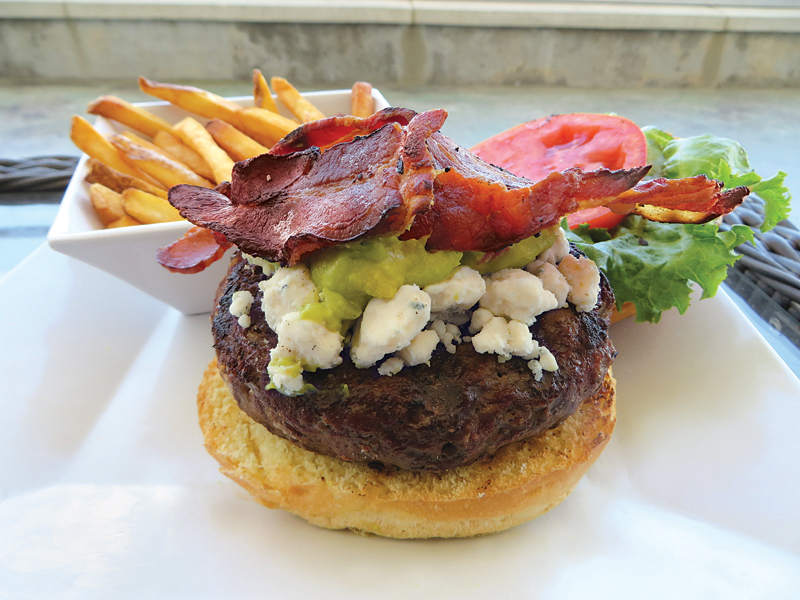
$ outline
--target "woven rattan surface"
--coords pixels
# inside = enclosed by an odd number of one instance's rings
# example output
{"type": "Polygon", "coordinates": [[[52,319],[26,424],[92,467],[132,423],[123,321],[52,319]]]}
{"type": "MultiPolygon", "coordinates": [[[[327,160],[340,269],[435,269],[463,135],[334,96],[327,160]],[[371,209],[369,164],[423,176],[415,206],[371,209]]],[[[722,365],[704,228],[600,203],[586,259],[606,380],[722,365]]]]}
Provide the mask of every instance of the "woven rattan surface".
{"type": "Polygon", "coordinates": [[[79,159],[72,156],[51,156],[33,158],[22,160],[12,160],[0,159],[0,194],[10,192],[35,192],[65,190],[79,159]]]}
{"type": "Polygon", "coordinates": [[[756,228],[764,221],[763,200],[751,194],[739,208],[724,217],[722,228],[728,228],[734,224],[742,223],[755,228],[756,245],[745,243],[735,249],[742,257],[728,271],[726,284],[746,300],[758,314],[787,337],[796,346],[800,349],[800,230],[790,221],[784,220],[769,232],[761,233],[756,228]]]}

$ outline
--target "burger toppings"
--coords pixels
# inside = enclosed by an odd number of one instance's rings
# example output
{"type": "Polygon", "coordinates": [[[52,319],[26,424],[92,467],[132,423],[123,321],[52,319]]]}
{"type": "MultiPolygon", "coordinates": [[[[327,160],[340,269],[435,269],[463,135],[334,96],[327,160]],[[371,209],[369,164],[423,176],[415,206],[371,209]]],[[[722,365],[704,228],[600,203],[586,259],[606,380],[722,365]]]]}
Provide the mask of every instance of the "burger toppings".
{"type": "Polygon", "coordinates": [[[477,336],[473,337],[473,345],[478,353],[497,353],[499,363],[507,361],[514,355],[527,360],[527,367],[532,371],[535,381],[540,382],[544,371],[555,372],[558,368],[557,361],[550,351],[533,340],[529,330],[523,323],[514,320],[506,321],[500,317],[492,317],[477,336]]]}
{"type": "Polygon", "coordinates": [[[261,258],[252,256],[246,253],[242,253],[242,257],[251,265],[259,266],[265,275],[269,275],[275,272],[279,267],[278,263],[273,263],[261,258]]]}
{"type": "Polygon", "coordinates": [[[249,311],[253,301],[253,295],[248,291],[244,290],[234,293],[229,310],[232,315],[238,318],[239,325],[245,329],[249,327],[251,322],[249,315],[249,311]]]}
{"type": "Polygon", "coordinates": [[[441,171],[436,176],[433,205],[430,211],[416,220],[405,237],[412,238],[428,236],[427,250],[448,250],[494,252],[530,237],[542,230],[557,225],[565,215],[585,206],[595,206],[611,202],[623,192],[632,188],[647,172],[649,167],[615,171],[603,169],[591,172],[572,169],[554,173],[535,183],[483,162],[468,151],[458,149],[451,140],[438,133],[430,140],[431,153],[441,171]]]}
{"type": "Polygon", "coordinates": [[[222,258],[226,251],[231,245],[223,235],[212,230],[201,227],[191,227],[182,238],[166,247],[159,249],[156,257],[159,263],[172,272],[188,274],[201,272],[212,263],[222,258]]]}
{"type": "Polygon", "coordinates": [[[365,136],[379,129],[385,124],[396,123],[402,126],[408,125],[416,113],[410,109],[398,107],[391,107],[380,111],[366,118],[358,118],[350,115],[326,118],[306,123],[286,136],[270,149],[270,153],[276,155],[283,155],[308,149],[314,147],[322,151],[336,144],[352,141],[356,136],[365,136]]]}
{"type": "MultiPolygon", "coordinates": [[[[529,328],[541,313],[573,303],[578,311],[587,312],[596,306],[600,287],[599,272],[588,259],[571,256],[561,228],[554,229],[538,237],[554,244],[533,257],[524,251],[528,243],[480,263],[511,266],[482,276],[477,270],[457,262],[464,254],[455,252],[427,253],[419,240],[377,239],[323,251],[308,263],[272,270],[270,263],[257,286],[261,294],[260,306],[265,323],[278,337],[268,368],[272,387],[290,397],[311,391],[304,381],[304,373],[338,367],[346,354],[357,369],[377,368],[379,375],[392,376],[403,368],[429,363],[439,345],[448,353],[454,354],[458,345],[468,340],[476,352],[496,355],[501,363],[515,356],[525,360],[538,380],[543,371],[559,368],[551,353],[534,340],[529,328]],[[471,335],[465,341],[459,326],[468,324],[471,335]]],[[[247,291],[235,291],[229,312],[238,317],[247,291]]],[[[252,323],[239,321],[246,328],[252,323]]]]}
{"type": "Polygon", "coordinates": [[[537,315],[541,313],[558,307],[558,302],[555,296],[544,288],[542,281],[537,277],[522,269],[505,269],[487,277],[487,291],[480,301],[480,306],[488,310],[494,315],[506,317],[520,321],[527,325],[533,324],[537,315]]]}
{"type": "Polygon", "coordinates": [[[404,363],[402,359],[395,357],[391,357],[393,358],[388,359],[382,363],[378,370],[379,375],[386,376],[390,376],[394,375],[398,373],[403,369],[404,363]]]}
{"type": "Polygon", "coordinates": [[[615,169],[625,169],[648,164],[645,136],[640,128],[633,122],[617,115],[577,113],[549,116],[521,124],[484,141],[472,148],[473,152],[488,162],[501,166],[522,177],[536,181],[546,178],[551,172],[558,172],[576,166],[588,171],[604,168],[615,169]]]}
{"type": "Polygon", "coordinates": [[[558,268],[550,263],[545,262],[540,264],[532,264],[526,267],[527,270],[537,276],[541,281],[544,288],[555,296],[559,307],[564,307],[568,304],[566,301],[570,291],[570,286],[567,280],[558,268]]]}
{"type": "Polygon", "coordinates": [[[614,202],[607,205],[611,210],[620,214],[638,214],[652,221],[671,223],[705,223],[731,211],[742,202],[749,193],[748,187],[738,187],[723,191],[723,184],[719,181],[708,179],[705,174],[676,180],[658,178],[642,183],[620,195],[614,202]],[[652,202],[657,197],[657,206],[652,202]]]}
{"type": "Polygon", "coordinates": [[[369,301],[361,318],[355,328],[351,344],[350,356],[357,368],[366,368],[372,366],[388,354],[408,347],[429,321],[431,306],[430,296],[415,285],[403,285],[391,299],[374,298],[369,301]]]}
{"type": "MultiPolygon", "coordinates": [[[[459,327],[454,323],[450,322],[446,322],[437,317],[431,324],[431,329],[435,332],[442,343],[446,351],[452,354],[456,352],[456,345],[462,343],[462,338],[459,327]]],[[[470,321],[466,314],[462,324],[470,321]]],[[[452,319],[461,322],[463,319],[452,319]]],[[[457,315],[451,315],[454,317],[457,315]]],[[[469,341],[465,339],[464,341],[469,341]]]]}
{"type": "Polygon", "coordinates": [[[433,313],[456,312],[462,312],[470,308],[477,303],[486,291],[486,283],[477,271],[467,266],[461,266],[445,281],[426,286],[424,290],[429,296],[431,300],[431,309],[433,313]]]}
{"type": "Polygon", "coordinates": [[[480,329],[479,333],[472,337],[472,344],[475,350],[482,354],[486,353],[497,354],[499,363],[509,360],[513,355],[528,361],[528,366],[534,374],[534,379],[540,382],[543,370],[554,371],[558,369],[557,362],[551,352],[533,339],[530,329],[522,322],[489,315],[488,320],[480,329]]]}
{"type": "Polygon", "coordinates": [[[259,283],[259,287],[263,294],[261,302],[265,318],[268,325],[275,330],[285,316],[290,313],[298,311],[306,305],[319,302],[319,296],[317,288],[312,280],[309,269],[304,264],[289,268],[279,268],[271,278],[259,283]]]}
{"type": "Polygon", "coordinates": [[[709,135],[678,138],[653,127],[642,128],[646,139],[648,159],[654,166],[654,175],[674,179],[690,177],[702,174],[719,181],[727,187],[746,186],[765,202],[765,218],[760,228],[762,232],[771,229],[782,220],[788,218],[791,194],[784,184],[786,173],[779,172],[770,179],[763,178],[752,169],[747,155],[743,147],[736,141],[709,135]]]}
{"type": "Polygon", "coordinates": [[[366,236],[395,235],[407,230],[417,213],[431,207],[434,170],[425,142],[443,123],[447,113],[440,110],[417,115],[406,127],[391,123],[350,143],[334,145],[323,153],[314,147],[287,155],[267,154],[236,164],[229,197],[217,191],[182,185],[172,188],[170,202],[193,222],[221,233],[245,252],[282,264],[295,264],[314,251],[366,236]]]}
{"type": "Polygon", "coordinates": [[[584,257],[578,258],[568,254],[558,265],[558,270],[564,277],[569,286],[567,297],[568,301],[576,306],[577,310],[581,312],[588,312],[596,305],[600,279],[599,270],[594,262],[584,257]]]}
{"type": "MultiPolygon", "coordinates": [[[[432,328],[428,330],[423,331],[416,335],[409,345],[399,351],[399,356],[404,366],[414,366],[422,364],[429,364],[434,352],[440,341],[445,341],[439,332],[432,328]]],[[[450,347],[455,348],[452,343],[453,336],[451,334],[450,347]]],[[[433,323],[442,323],[439,319],[433,323]]]]}
{"type": "MultiPolygon", "coordinates": [[[[747,193],[743,187],[726,190],[701,176],[685,183],[667,181],[635,187],[650,168],[645,166],[613,171],[603,169],[587,172],[575,168],[553,173],[536,183],[479,160],[438,132],[447,115],[442,109],[416,115],[403,127],[408,111],[395,112],[387,124],[378,116],[335,123],[337,140],[343,127],[359,133],[352,140],[330,146],[323,152],[314,146],[288,154],[267,154],[236,164],[229,192],[183,185],[170,189],[170,201],[188,220],[216,231],[243,251],[275,263],[296,264],[315,251],[343,243],[380,236],[399,235],[403,240],[424,239],[427,251],[446,250],[494,253],[557,224],[567,213],[610,204],[616,212],[639,212],[665,221],[685,219],[688,211],[694,222],[713,219],[734,207],[747,193]],[[381,127],[362,136],[368,128],[381,127]]],[[[306,124],[295,137],[308,140],[323,134],[322,125],[306,124]]],[[[184,243],[181,239],[166,250],[159,260],[168,265],[184,243]]]]}
{"type": "Polygon", "coordinates": [[[647,176],[654,178],[621,195],[615,203],[579,211],[567,216],[571,240],[595,262],[609,279],[619,308],[627,302],[635,307],[636,320],[658,322],[662,313],[674,307],[684,313],[697,284],[703,289],[703,298],[713,296],[739,254],[732,250],[744,242],[754,242],[752,229],[745,225],[734,225],[723,232],[713,220],[715,215],[729,212],[750,190],[764,200],[764,220],[760,231],[767,231],[788,215],[791,195],[784,185],[785,173],[781,172],[767,180],[753,171],[743,147],[733,140],[707,135],[679,138],[653,127],[640,128],[629,120],[613,115],[563,114],[536,120],[502,132],[471,149],[483,159],[532,180],[542,179],[552,172],[574,167],[590,170],[603,166],[609,168],[631,168],[649,163],[652,167],[647,176]],[[652,193],[658,197],[659,208],[641,205],[652,193]],[[721,192],[721,184],[730,189],[721,192]]]}
{"type": "MultiPolygon", "coordinates": [[[[261,308],[266,325],[278,336],[268,364],[269,386],[290,397],[310,391],[303,374],[337,367],[347,357],[358,370],[376,367],[381,375],[429,362],[440,342],[450,354],[465,340],[459,326],[469,323],[473,349],[482,354],[496,354],[501,362],[515,355],[525,360],[536,379],[559,368],[551,351],[534,339],[530,328],[541,314],[572,304],[579,313],[588,313],[597,306],[601,280],[598,268],[582,255],[572,255],[558,224],[567,213],[600,206],[659,219],[707,219],[731,210],[748,193],[745,187],[722,191],[721,185],[702,176],[676,181],[660,179],[639,185],[649,166],[585,171],[575,167],[551,173],[536,182],[513,175],[462,149],[438,131],[447,116],[443,109],[417,114],[407,110],[388,109],[367,119],[335,118],[304,125],[276,146],[273,152],[236,164],[231,185],[212,189],[176,185],[170,192],[170,200],[189,220],[211,229],[253,257],[252,264],[262,261],[261,308]]],[[[229,309],[246,329],[253,321],[246,312],[252,300],[243,295],[233,298],[229,309]]]]}

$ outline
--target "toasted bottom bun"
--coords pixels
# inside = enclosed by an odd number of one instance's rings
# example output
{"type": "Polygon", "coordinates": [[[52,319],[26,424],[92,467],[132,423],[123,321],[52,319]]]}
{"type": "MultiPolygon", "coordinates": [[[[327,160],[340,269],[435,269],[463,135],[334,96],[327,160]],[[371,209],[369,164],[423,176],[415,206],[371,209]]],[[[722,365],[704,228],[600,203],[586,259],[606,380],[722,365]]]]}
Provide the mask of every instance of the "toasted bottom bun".
{"type": "Polygon", "coordinates": [[[611,315],[610,320],[612,324],[625,319],[631,317],[635,316],[636,311],[635,305],[631,302],[626,302],[622,305],[621,309],[617,309],[616,305],[614,305],[611,315]]]}
{"type": "Polygon", "coordinates": [[[583,402],[578,411],[555,428],[535,438],[505,446],[490,459],[440,473],[423,473],[400,470],[376,470],[363,463],[349,462],[305,450],[273,434],[241,411],[219,372],[215,359],[205,372],[198,394],[199,419],[208,451],[221,465],[220,471],[247,489],[257,501],[268,507],[285,509],[323,528],[344,529],[396,538],[465,537],[500,531],[535,518],[562,502],[606,446],[615,425],[615,380],[608,374],[599,393],[583,402]]]}

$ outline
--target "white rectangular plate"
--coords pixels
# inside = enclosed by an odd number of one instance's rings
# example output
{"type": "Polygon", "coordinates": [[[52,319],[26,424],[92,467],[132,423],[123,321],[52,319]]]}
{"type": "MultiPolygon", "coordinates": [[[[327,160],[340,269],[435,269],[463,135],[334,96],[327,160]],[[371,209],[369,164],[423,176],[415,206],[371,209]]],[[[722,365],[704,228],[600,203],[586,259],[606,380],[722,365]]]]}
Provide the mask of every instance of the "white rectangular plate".
{"type": "Polygon", "coordinates": [[[287,513],[265,509],[218,472],[216,462],[206,454],[197,422],[195,394],[202,373],[213,353],[207,316],[186,317],[114,278],[43,246],[0,284],[0,331],[6,347],[0,366],[2,416],[0,428],[0,596],[19,598],[342,598],[544,598],[800,598],[800,435],[800,384],[725,294],[694,304],[684,317],[670,312],[655,326],[624,322],[611,328],[619,354],[613,370],[618,380],[618,425],[606,451],[567,501],[539,519],[497,535],[457,541],[397,541],[318,529],[287,513]]]}

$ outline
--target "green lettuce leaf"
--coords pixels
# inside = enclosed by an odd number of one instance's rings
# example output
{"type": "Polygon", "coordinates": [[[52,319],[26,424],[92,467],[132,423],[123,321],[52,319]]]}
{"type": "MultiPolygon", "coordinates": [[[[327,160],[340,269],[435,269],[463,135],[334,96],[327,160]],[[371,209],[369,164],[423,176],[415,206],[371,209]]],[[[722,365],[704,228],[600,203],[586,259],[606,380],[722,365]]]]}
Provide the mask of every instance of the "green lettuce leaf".
{"type": "Polygon", "coordinates": [[[765,201],[765,220],[760,229],[762,232],[771,229],[781,221],[788,218],[790,210],[789,204],[791,197],[788,188],[783,184],[787,173],[779,171],[776,175],[767,180],[762,180],[757,183],[750,186],[752,192],[761,198],[765,201]]]}
{"type": "Polygon", "coordinates": [[[703,289],[702,298],[708,298],[714,295],[727,273],[727,267],[735,262],[739,256],[731,250],[745,241],[754,242],[753,230],[744,225],[734,225],[729,231],[721,232],[717,224],[689,225],[653,223],[637,216],[629,216],[618,226],[611,230],[589,228],[586,224],[570,232],[565,219],[562,224],[569,239],[599,266],[608,278],[615,295],[618,309],[624,302],[632,302],[636,308],[636,322],[659,322],[662,312],[677,307],[682,315],[689,306],[693,281],[703,289]]]}
{"type": "Polygon", "coordinates": [[[669,134],[653,127],[643,127],[643,131],[648,145],[648,161],[654,165],[649,174],[654,177],[664,177],[674,179],[703,175],[723,182],[726,188],[741,186],[747,186],[765,202],[765,219],[760,228],[762,232],[770,230],[779,222],[788,217],[791,194],[784,185],[785,173],[781,172],[766,181],[752,170],[745,149],[736,141],[709,135],[704,135],[686,138],[675,138],[669,134]]]}

